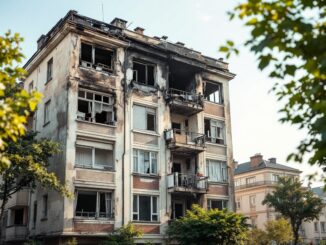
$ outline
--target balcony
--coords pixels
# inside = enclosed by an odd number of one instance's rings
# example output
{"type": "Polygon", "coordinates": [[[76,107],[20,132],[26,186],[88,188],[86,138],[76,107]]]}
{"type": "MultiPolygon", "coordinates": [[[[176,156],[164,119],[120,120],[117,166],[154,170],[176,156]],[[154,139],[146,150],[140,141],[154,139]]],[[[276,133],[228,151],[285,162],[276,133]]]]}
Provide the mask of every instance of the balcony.
{"type": "Polygon", "coordinates": [[[18,192],[12,195],[12,196],[8,201],[6,205],[6,208],[9,208],[17,206],[28,206],[29,202],[29,198],[30,190],[28,189],[23,189],[18,192]]]}
{"type": "Polygon", "coordinates": [[[184,192],[199,193],[206,193],[208,189],[208,184],[207,177],[201,177],[194,175],[183,174],[176,172],[171,174],[167,175],[167,180],[168,188],[170,192],[179,192],[186,193],[184,192]]]}
{"type": "Polygon", "coordinates": [[[171,112],[187,116],[190,116],[204,110],[204,100],[203,95],[184,91],[172,88],[170,88],[167,92],[165,96],[165,98],[170,107],[171,112]]]}
{"type": "Polygon", "coordinates": [[[203,134],[192,132],[176,129],[167,129],[169,130],[165,130],[165,139],[167,142],[168,148],[172,150],[173,152],[178,153],[184,154],[199,153],[204,151],[206,146],[205,145],[205,135],[203,134]]]}
{"type": "Polygon", "coordinates": [[[240,185],[235,187],[236,190],[239,190],[248,188],[264,186],[273,186],[278,184],[278,181],[256,181],[256,182],[244,184],[245,185],[240,185]]]}
{"type": "Polygon", "coordinates": [[[27,226],[23,225],[16,225],[12,226],[6,227],[5,234],[5,240],[8,241],[18,241],[25,240],[27,235],[27,226]]]}

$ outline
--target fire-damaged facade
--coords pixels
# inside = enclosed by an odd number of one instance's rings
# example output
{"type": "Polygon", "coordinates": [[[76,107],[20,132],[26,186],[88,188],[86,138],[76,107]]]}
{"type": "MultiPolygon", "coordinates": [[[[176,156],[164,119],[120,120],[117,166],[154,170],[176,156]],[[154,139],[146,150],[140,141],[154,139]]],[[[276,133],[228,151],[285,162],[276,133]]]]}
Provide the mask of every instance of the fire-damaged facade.
{"type": "Polygon", "coordinates": [[[47,244],[63,244],[74,236],[80,244],[97,244],[115,229],[131,222],[145,234],[135,241],[140,244],[149,241],[155,244],[165,244],[165,231],[170,222],[184,215],[193,203],[208,208],[225,208],[234,210],[233,165],[229,95],[229,82],[234,76],[228,69],[228,63],[204,56],[200,52],[186,48],[182,42],[170,43],[165,35],[161,38],[145,36],[143,27],[128,31],[125,20],[116,18],[109,24],[80,15],[75,11],[71,11],[46,34],[38,39],[38,49],[25,66],[28,76],[24,82],[25,90],[39,90],[44,96],[28,125],[39,133],[39,137],[47,137],[61,143],[62,152],[53,159],[50,167],[74,194],[74,199],[63,198],[56,192],[39,187],[33,193],[27,189],[18,193],[10,200],[1,236],[4,241],[18,243],[29,238],[43,241],[47,244]]]}

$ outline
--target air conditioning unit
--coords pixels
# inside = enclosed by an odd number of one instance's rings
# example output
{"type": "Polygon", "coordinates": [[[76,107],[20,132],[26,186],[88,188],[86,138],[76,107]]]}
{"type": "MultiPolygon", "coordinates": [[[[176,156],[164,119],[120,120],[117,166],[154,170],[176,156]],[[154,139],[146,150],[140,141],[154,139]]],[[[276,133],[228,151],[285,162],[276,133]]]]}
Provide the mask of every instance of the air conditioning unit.
{"type": "Polygon", "coordinates": [[[165,131],[165,140],[172,140],[174,137],[173,133],[174,133],[172,129],[165,131]]]}

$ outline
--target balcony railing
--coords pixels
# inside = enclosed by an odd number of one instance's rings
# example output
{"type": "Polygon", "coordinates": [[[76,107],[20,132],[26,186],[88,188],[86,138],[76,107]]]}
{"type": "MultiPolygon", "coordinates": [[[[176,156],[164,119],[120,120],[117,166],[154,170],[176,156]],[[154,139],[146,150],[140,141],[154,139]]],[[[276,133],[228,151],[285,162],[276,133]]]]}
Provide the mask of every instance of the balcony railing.
{"type": "Polygon", "coordinates": [[[278,181],[256,181],[256,182],[244,184],[244,185],[235,186],[235,188],[236,190],[248,188],[260,186],[269,185],[274,185],[278,184],[278,181]]]}
{"type": "Polygon", "coordinates": [[[170,104],[172,111],[180,113],[186,115],[190,115],[198,112],[203,110],[204,106],[204,99],[203,95],[196,93],[183,91],[178,89],[170,88],[166,93],[165,100],[170,104]]]}
{"type": "Polygon", "coordinates": [[[205,147],[205,144],[206,138],[205,134],[198,133],[192,132],[187,131],[178,129],[169,129],[165,131],[165,139],[170,142],[180,144],[194,146],[205,147]]]}
{"type": "Polygon", "coordinates": [[[207,177],[203,177],[195,175],[182,174],[182,173],[175,172],[167,176],[168,188],[172,188],[181,187],[185,190],[189,189],[194,190],[202,190],[206,191],[208,188],[208,184],[207,177]]]}
{"type": "Polygon", "coordinates": [[[113,219],[114,217],[114,213],[98,212],[81,211],[76,211],[75,217],[78,218],[95,219],[100,218],[113,219]]]}

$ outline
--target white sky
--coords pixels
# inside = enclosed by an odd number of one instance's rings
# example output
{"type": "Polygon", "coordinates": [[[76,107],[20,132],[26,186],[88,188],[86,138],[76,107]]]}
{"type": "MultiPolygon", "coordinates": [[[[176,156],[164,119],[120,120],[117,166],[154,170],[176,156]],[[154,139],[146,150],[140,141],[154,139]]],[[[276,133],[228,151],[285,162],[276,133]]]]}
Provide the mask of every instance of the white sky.
{"type": "MultiPolygon", "coordinates": [[[[237,21],[229,22],[226,12],[232,9],[236,1],[196,0],[167,0],[163,1],[153,0],[63,0],[50,1],[38,0],[13,0],[9,1],[0,0],[0,35],[9,29],[15,32],[19,32],[26,39],[22,47],[26,57],[30,57],[36,50],[36,41],[40,35],[49,31],[51,27],[71,9],[75,9],[81,14],[97,19],[102,20],[102,3],[104,12],[104,20],[109,23],[115,16],[129,21],[129,28],[140,26],[146,29],[145,34],[152,36],[158,36],[167,35],[172,42],[180,41],[206,55],[218,58],[222,56],[218,51],[218,47],[228,39],[234,40],[236,44],[242,44],[248,35],[248,29],[241,23],[237,21]]],[[[230,82],[231,112],[234,158],[240,163],[248,161],[250,156],[256,153],[262,153],[265,159],[276,157],[280,163],[300,169],[304,172],[302,176],[315,172],[317,168],[312,168],[306,164],[285,163],[286,156],[293,151],[299,142],[305,135],[289,125],[283,125],[278,122],[280,116],[277,112],[281,108],[281,104],[277,102],[274,95],[268,93],[274,81],[268,78],[267,74],[258,70],[256,59],[243,46],[239,46],[241,54],[228,60],[230,71],[237,74],[236,78],[230,82]]],[[[316,182],[314,186],[321,184],[316,182]]]]}

